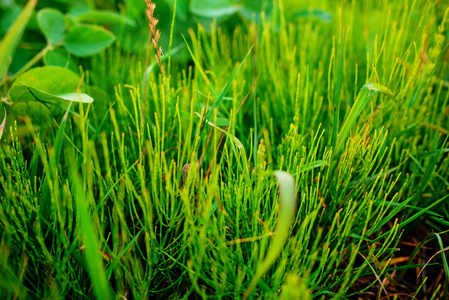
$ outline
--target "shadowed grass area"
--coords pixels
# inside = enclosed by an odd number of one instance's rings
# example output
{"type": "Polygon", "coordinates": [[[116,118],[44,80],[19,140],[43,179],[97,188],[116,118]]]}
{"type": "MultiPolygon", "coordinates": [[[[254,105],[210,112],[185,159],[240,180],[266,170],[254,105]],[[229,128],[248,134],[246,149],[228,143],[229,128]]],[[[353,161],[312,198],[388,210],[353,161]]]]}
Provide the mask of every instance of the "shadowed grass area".
{"type": "MultiPolygon", "coordinates": [[[[432,297],[439,300],[448,295],[447,271],[449,167],[449,54],[448,50],[449,6],[441,1],[322,1],[311,6],[308,1],[276,1],[270,14],[261,14],[252,22],[242,17],[234,26],[199,25],[189,30],[184,42],[173,46],[173,58],[167,48],[160,62],[171,67],[157,68],[152,55],[145,71],[146,48],[133,53],[117,43],[100,54],[83,60],[88,93],[96,100],[90,104],[73,103],[63,115],[51,116],[52,122],[43,123],[31,113],[4,130],[0,154],[0,293],[6,299],[50,298],[191,299],[211,298],[312,299],[384,299],[389,295],[402,299],[432,297]]],[[[172,41],[182,41],[182,37],[174,36],[172,41]]]]}

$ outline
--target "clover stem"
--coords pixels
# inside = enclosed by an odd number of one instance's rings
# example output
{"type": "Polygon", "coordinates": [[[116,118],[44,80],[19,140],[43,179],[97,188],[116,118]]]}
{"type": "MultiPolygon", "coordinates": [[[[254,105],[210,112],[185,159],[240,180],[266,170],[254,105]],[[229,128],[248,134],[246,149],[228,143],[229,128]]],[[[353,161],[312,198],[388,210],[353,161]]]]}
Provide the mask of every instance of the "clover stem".
{"type": "Polygon", "coordinates": [[[48,44],[45,48],[44,48],[29,61],[17,72],[14,74],[8,77],[8,76],[4,78],[2,82],[0,83],[0,87],[4,85],[8,79],[9,80],[13,81],[14,80],[23,73],[29,69],[40,60],[41,60],[48,50],[54,49],[55,45],[48,44]]]}

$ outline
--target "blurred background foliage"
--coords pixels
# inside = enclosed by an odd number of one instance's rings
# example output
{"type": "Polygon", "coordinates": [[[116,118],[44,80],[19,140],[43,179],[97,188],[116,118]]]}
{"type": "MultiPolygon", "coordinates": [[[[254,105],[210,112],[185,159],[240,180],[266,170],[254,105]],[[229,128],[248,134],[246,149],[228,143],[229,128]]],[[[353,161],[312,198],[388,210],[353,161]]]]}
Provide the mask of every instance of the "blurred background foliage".
{"type": "MultiPolygon", "coordinates": [[[[41,9],[53,8],[64,14],[66,23],[73,24],[80,22],[91,24],[100,24],[115,35],[123,51],[140,52],[145,51],[148,35],[148,23],[145,13],[146,5],[144,0],[115,1],[111,0],[39,0],[19,46],[16,51],[8,72],[13,74],[18,71],[40,51],[46,46],[45,38],[37,23],[37,15],[41,9]]],[[[202,0],[183,0],[176,3],[177,7],[174,30],[173,45],[184,44],[180,33],[187,35],[189,27],[195,29],[199,24],[208,32],[216,20],[215,26],[219,26],[224,30],[231,30],[240,24],[254,21],[258,24],[262,22],[261,11],[267,19],[271,17],[273,2],[265,0],[247,0],[243,1],[223,0],[214,1],[202,0]]],[[[311,9],[309,1],[301,1],[288,0],[283,3],[290,19],[305,17],[315,18],[327,22],[332,21],[332,15],[328,12],[330,1],[316,2],[311,9]]],[[[174,6],[175,0],[155,0],[157,7],[155,15],[159,20],[158,27],[161,31],[161,45],[164,50],[168,48],[174,6]]],[[[19,15],[27,1],[0,0],[0,37],[4,36],[9,28],[19,15]]],[[[189,59],[185,51],[177,55],[177,59],[189,59]]],[[[75,70],[77,63],[72,56],[70,64],[70,69],[75,70]]],[[[54,55],[60,56],[66,53],[60,52],[54,55]]]]}

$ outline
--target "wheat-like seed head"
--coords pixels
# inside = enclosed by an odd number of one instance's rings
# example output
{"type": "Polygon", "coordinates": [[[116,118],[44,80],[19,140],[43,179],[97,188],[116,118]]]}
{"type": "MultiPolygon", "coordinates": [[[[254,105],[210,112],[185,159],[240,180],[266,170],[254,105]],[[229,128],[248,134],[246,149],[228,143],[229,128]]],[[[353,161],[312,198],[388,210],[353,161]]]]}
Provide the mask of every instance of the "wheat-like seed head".
{"type": "Polygon", "coordinates": [[[150,31],[152,35],[152,42],[154,49],[155,47],[156,52],[155,56],[161,71],[162,73],[163,69],[161,62],[162,52],[162,48],[158,45],[161,34],[159,30],[160,29],[156,29],[156,26],[159,21],[158,19],[154,17],[154,11],[156,7],[156,4],[151,2],[151,0],[145,0],[146,2],[147,8],[146,13],[149,20],[149,25],[150,31]]]}

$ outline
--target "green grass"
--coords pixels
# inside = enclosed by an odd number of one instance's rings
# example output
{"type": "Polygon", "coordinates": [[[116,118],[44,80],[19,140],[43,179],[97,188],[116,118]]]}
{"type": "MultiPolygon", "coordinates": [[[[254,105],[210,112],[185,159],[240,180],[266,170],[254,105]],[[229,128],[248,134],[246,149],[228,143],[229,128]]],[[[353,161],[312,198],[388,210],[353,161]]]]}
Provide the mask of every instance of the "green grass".
{"type": "Polygon", "coordinates": [[[448,296],[446,248],[448,244],[449,207],[447,197],[449,190],[449,54],[448,50],[449,6],[443,1],[322,1],[314,7],[323,12],[290,19],[290,11],[308,6],[306,1],[279,1],[270,20],[267,16],[259,24],[243,21],[232,27],[193,28],[185,38],[187,44],[180,44],[189,62],[173,54],[169,74],[160,74],[154,63],[147,75],[144,69],[146,48],[134,53],[121,49],[118,43],[100,54],[82,61],[89,93],[96,99],[92,104],[72,104],[78,114],[50,115],[48,123],[33,117],[33,112],[6,128],[0,149],[0,294],[4,299],[55,298],[115,298],[138,299],[219,298],[348,299],[363,292],[372,299],[398,293],[442,299],[448,296]],[[415,273],[437,252],[419,278],[415,273]],[[144,124],[141,117],[143,92],[146,96],[144,124]],[[441,270],[443,279],[430,286],[441,270]],[[410,252],[402,242],[415,242],[410,252]],[[395,259],[409,256],[408,260],[398,263],[395,259]],[[332,15],[330,23],[319,17],[332,15]]]}

